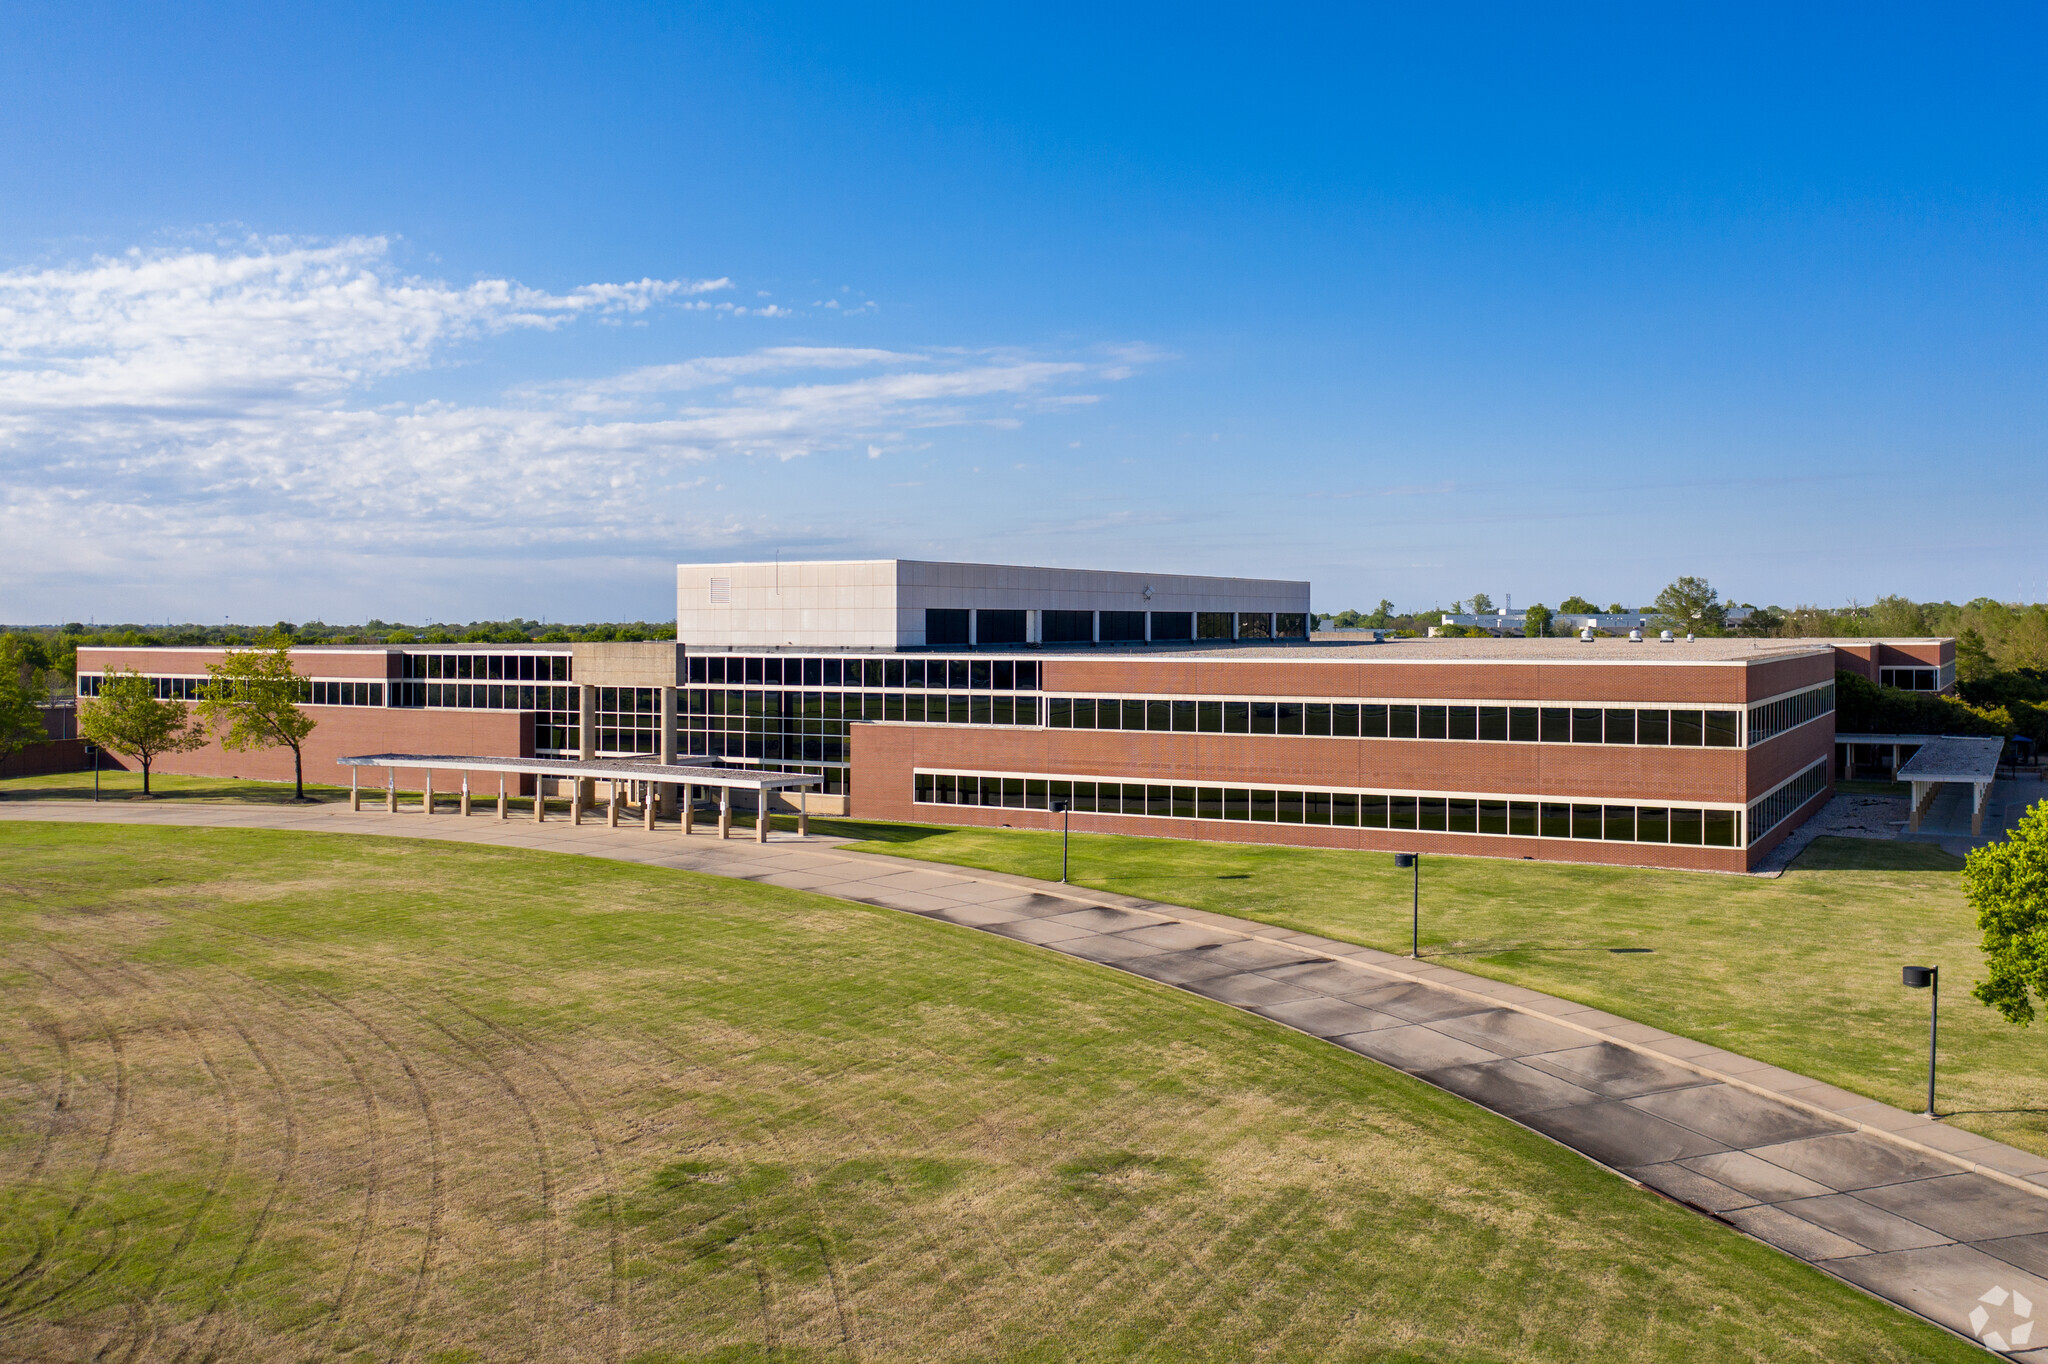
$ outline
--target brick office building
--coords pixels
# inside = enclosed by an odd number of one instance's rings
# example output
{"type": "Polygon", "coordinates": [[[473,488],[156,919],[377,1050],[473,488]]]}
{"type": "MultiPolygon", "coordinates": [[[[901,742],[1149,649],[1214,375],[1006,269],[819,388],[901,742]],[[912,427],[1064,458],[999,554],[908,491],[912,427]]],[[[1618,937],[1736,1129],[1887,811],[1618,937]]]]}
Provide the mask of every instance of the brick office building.
{"type": "MultiPolygon", "coordinates": [[[[830,796],[823,812],[942,823],[1054,826],[1053,801],[1066,801],[1074,828],[1125,833],[1739,870],[1754,864],[1830,794],[1835,668],[1953,667],[1953,641],[1844,641],[1854,654],[1811,641],[1439,640],[1333,645],[1309,640],[1306,584],[883,562],[876,565],[687,565],[678,570],[678,612],[693,636],[671,644],[349,646],[295,650],[320,725],[308,747],[308,778],[332,779],[339,756],[375,752],[583,757],[701,755],[727,764],[820,775],[830,796]],[[776,616],[777,573],[788,601],[776,616]]],[[[80,690],[88,695],[101,667],[132,667],[157,679],[160,695],[193,695],[219,650],[82,649],[80,690]]],[[[161,770],[288,780],[289,754],[227,754],[214,747],[165,759],[161,770]]]]}

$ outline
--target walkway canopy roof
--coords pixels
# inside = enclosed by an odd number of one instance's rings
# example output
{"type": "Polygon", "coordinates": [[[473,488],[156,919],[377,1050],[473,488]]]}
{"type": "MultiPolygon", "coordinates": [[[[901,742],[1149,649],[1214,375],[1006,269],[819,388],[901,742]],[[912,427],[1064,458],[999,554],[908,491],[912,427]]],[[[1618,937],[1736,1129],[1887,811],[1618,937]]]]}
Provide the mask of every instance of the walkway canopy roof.
{"type": "Polygon", "coordinates": [[[1900,781],[1989,783],[1993,780],[2006,740],[1996,737],[1937,736],[1924,742],[1916,754],[1899,768],[1895,778],[1900,781]]]}
{"type": "Polygon", "coordinates": [[[626,759],[552,759],[529,757],[386,753],[341,757],[339,766],[422,770],[490,771],[574,779],[634,780],[758,791],[820,786],[824,779],[819,776],[716,765],[716,759],[694,758],[673,764],[626,759]]]}

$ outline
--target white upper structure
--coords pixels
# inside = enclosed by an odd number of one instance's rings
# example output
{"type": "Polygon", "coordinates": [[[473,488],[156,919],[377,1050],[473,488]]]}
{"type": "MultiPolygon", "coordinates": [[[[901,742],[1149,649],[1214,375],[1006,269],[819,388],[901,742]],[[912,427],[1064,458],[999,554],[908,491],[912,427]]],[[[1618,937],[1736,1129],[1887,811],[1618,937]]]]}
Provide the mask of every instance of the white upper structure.
{"type": "Polygon", "coordinates": [[[686,645],[720,648],[916,648],[1019,644],[1137,643],[1158,640],[1306,637],[1310,589],[1306,582],[883,559],[678,565],[677,639],[686,645]]]}

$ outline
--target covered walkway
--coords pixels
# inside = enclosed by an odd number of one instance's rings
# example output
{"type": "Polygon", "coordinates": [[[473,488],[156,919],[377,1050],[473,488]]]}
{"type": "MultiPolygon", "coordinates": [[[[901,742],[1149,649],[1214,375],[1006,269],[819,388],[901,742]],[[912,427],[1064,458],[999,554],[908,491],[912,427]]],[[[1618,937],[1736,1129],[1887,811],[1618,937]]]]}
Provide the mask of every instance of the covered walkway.
{"type": "Polygon", "coordinates": [[[2005,743],[2004,738],[1988,737],[1937,736],[1928,740],[1897,772],[1897,780],[1911,783],[1912,794],[1907,833],[1918,834],[1929,811],[1948,784],[1967,784],[1970,788],[1970,837],[1982,837],[1985,812],[2005,743]]]}
{"type": "MultiPolygon", "coordinates": [[[[618,828],[622,803],[639,805],[646,830],[653,833],[665,794],[680,794],[680,826],[684,835],[694,832],[695,788],[717,791],[719,838],[730,838],[734,790],[754,793],[756,842],[769,841],[769,803],[775,792],[822,787],[823,777],[724,766],[715,758],[694,756],[671,764],[633,759],[550,759],[529,757],[384,753],[343,757],[337,761],[351,770],[350,809],[360,812],[363,792],[358,777],[363,768],[384,769],[386,812],[399,813],[397,771],[419,771],[424,777],[419,814],[435,814],[435,772],[459,773],[459,811],[465,817],[472,812],[471,772],[499,772],[495,811],[501,821],[511,816],[504,775],[534,776],[533,817],[536,823],[546,822],[550,802],[542,782],[549,777],[569,784],[568,814],[572,824],[581,824],[598,780],[608,783],[607,826],[618,828]]],[[[808,803],[800,798],[797,803],[800,836],[808,836],[808,803]]]]}

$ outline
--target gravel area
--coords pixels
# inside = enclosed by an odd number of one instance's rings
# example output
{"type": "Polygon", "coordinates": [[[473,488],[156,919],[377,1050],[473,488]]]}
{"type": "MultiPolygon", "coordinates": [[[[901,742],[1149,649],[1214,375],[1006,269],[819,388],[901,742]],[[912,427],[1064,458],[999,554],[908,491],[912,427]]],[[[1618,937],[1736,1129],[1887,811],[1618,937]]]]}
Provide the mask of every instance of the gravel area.
{"type": "Polygon", "coordinates": [[[1885,840],[1897,838],[1909,819],[1909,802],[1904,797],[1838,794],[1823,810],[1808,820],[1750,872],[1754,875],[1777,876],[1816,838],[1827,835],[1885,840]]]}

